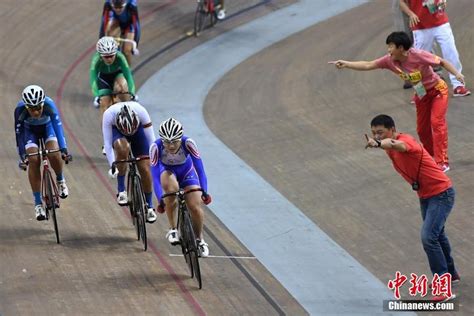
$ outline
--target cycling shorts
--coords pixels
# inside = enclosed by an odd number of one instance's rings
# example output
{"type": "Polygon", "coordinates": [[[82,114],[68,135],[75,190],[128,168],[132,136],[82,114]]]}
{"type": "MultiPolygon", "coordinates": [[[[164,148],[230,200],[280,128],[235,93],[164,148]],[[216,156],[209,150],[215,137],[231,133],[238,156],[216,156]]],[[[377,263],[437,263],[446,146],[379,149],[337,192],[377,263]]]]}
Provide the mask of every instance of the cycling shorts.
{"type": "Polygon", "coordinates": [[[24,130],[24,137],[25,149],[39,146],[39,140],[44,138],[45,143],[52,141],[56,141],[57,143],[57,138],[51,121],[43,125],[25,125],[24,130]]]}
{"type": "Polygon", "coordinates": [[[113,92],[114,84],[115,81],[119,76],[124,77],[124,76],[121,70],[111,73],[100,73],[99,71],[98,78],[98,82],[99,96],[101,96],[109,94],[113,92]]]}
{"type": "Polygon", "coordinates": [[[192,185],[200,186],[199,178],[192,162],[190,163],[185,163],[181,165],[173,165],[175,166],[159,164],[159,172],[160,176],[164,171],[168,171],[172,173],[176,176],[180,188],[185,188],[192,185]]]}
{"type": "Polygon", "coordinates": [[[149,156],[149,146],[148,141],[144,132],[143,126],[139,127],[136,133],[130,136],[126,136],[119,131],[116,126],[112,126],[112,144],[114,144],[116,140],[123,138],[127,139],[131,145],[131,149],[134,157],[143,156],[149,156]]]}

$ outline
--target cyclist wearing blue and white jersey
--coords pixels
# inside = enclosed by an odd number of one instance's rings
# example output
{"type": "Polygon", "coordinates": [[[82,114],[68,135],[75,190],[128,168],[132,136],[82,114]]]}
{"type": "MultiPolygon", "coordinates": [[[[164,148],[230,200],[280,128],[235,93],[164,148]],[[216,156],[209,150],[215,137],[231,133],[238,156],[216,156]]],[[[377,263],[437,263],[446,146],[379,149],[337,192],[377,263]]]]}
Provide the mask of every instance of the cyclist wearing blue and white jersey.
{"type": "MultiPolygon", "coordinates": [[[[124,160],[128,159],[130,149],[135,157],[146,156],[149,154],[149,146],[154,142],[155,138],[150,117],[146,109],[137,102],[130,101],[128,102],[120,102],[113,105],[106,110],[103,116],[102,127],[104,142],[104,147],[110,168],[115,160],[124,160]]],[[[153,208],[152,195],[152,180],[150,172],[150,160],[139,160],[137,165],[141,178],[148,209],[147,212],[147,222],[152,223],[156,221],[157,217],[153,208]]],[[[116,170],[109,169],[109,176],[112,178],[117,178],[117,203],[122,206],[128,205],[128,198],[125,186],[125,176],[127,169],[127,164],[117,164],[116,170]]]]}
{"type": "MultiPolygon", "coordinates": [[[[127,39],[133,39],[138,45],[140,38],[141,32],[137,4],[137,0],[106,0],[103,9],[99,38],[106,36],[121,37],[127,39]]],[[[133,48],[132,44],[125,42],[123,46],[122,50],[126,57],[129,65],[131,65],[132,48],[133,48]]]]}
{"type": "Polygon", "coordinates": [[[195,230],[200,251],[201,257],[207,257],[209,254],[208,244],[203,240],[203,229],[204,213],[201,204],[201,200],[207,205],[212,201],[211,197],[207,192],[207,179],[201,157],[197,148],[195,141],[188,137],[183,135],[183,128],[180,122],[172,118],[170,118],[161,123],[159,130],[160,139],[156,140],[150,147],[151,169],[155,194],[160,204],[157,210],[161,213],[166,212],[168,218],[170,229],[167,234],[166,237],[172,245],[176,245],[179,241],[175,218],[175,211],[177,204],[176,197],[172,196],[166,198],[166,203],[162,199],[162,189],[165,193],[176,192],[180,188],[187,190],[194,188],[202,188],[203,192],[191,192],[185,196],[186,202],[189,209],[195,230]]]}
{"type": "Polygon", "coordinates": [[[59,152],[48,154],[48,158],[55,173],[60,197],[64,199],[68,196],[68,189],[62,171],[63,165],[62,159],[68,162],[72,158],[68,153],[66,141],[59,113],[53,100],[45,95],[44,90],[40,87],[36,85],[29,85],[22,91],[22,100],[18,102],[14,114],[17,150],[20,157],[18,167],[25,171],[28,167],[28,175],[34,198],[36,219],[40,221],[46,219],[45,211],[42,204],[41,195],[41,175],[40,171],[41,161],[39,156],[31,156],[26,159],[26,154],[38,153],[39,140],[43,138],[46,149],[54,150],[59,148],[61,153],[59,152]]]}

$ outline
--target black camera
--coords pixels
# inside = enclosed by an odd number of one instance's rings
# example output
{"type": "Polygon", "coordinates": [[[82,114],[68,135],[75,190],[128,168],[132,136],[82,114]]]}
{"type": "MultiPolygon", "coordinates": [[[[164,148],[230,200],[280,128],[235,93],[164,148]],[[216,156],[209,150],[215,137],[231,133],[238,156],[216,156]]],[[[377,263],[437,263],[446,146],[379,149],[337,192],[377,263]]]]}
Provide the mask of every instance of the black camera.
{"type": "Polygon", "coordinates": [[[418,181],[414,181],[412,184],[412,188],[414,191],[418,191],[420,187],[418,181]]]}

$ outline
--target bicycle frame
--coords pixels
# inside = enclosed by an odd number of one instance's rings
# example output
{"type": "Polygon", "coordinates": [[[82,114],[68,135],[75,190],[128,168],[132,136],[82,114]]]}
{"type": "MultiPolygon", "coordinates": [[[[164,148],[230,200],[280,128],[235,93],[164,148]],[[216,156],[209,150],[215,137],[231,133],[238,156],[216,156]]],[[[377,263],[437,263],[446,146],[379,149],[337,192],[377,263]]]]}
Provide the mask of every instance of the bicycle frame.
{"type": "Polygon", "coordinates": [[[139,240],[141,239],[143,243],[145,252],[147,249],[146,218],[147,207],[144,193],[142,187],[141,179],[136,162],[144,160],[148,160],[149,156],[134,157],[130,150],[129,159],[115,161],[112,165],[113,170],[118,163],[128,163],[129,168],[127,180],[127,189],[129,201],[128,204],[133,224],[136,228],[137,238],[139,240]]]}
{"type": "Polygon", "coordinates": [[[40,139],[39,147],[37,153],[26,154],[27,157],[40,156],[41,162],[41,191],[42,199],[45,205],[46,219],[49,220],[49,214],[51,210],[51,212],[53,219],[56,238],[57,243],[60,244],[58,225],[56,215],[56,208],[60,208],[59,196],[59,192],[55,182],[53,179],[50,169],[48,157],[48,154],[55,153],[60,151],[60,149],[56,149],[50,150],[45,147],[44,139],[40,139]]]}
{"type": "Polygon", "coordinates": [[[179,189],[178,191],[165,194],[162,197],[163,199],[170,196],[176,196],[178,199],[178,219],[177,224],[182,252],[191,274],[192,279],[195,275],[200,290],[202,287],[202,281],[198,256],[199,258],[199,251],[194,230],[192,224],[192,220],[185,199],[186,194],[193,192],[204,191],[200,188],[188,189],[190,190],[179,189]]]}
{"type": "Polygon", "coordinates": [[[46,188],[46,184],[49,178],[52,184],[53,194],[53,199],[56,207],[59,208],[60,203],[59,202],[59,193],[58,189],[53,180],[49,165],[48,154],[56,153],[60,151],[60,149],[54,149],[52,150],[46,149],[45,144],[43,139],[40,139],[39,147],[37,153],[26,154],[26,157],[40,156],[41,162],[41,190],[44,203],[45,201],[46,210],[51,209],[52,205],[47,195],[46,188]]]}
{"type": "Polygon", "coordinates": [[[209,17],[209,26],[212,27],[216,24],[217,20],[217,16],[215,11],[215,7],[214,0],[198,0],[194,21],[194,35],[197,37],[203,29],[205,24],[205,20],[209,17]]]}

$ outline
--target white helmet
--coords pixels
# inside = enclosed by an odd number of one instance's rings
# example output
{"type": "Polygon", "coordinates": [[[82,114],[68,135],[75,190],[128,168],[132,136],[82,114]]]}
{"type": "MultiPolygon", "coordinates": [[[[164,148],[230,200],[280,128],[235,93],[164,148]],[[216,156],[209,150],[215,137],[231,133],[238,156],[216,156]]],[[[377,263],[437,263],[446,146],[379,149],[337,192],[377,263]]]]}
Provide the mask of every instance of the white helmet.
{"type": "Polygon", "coordinates": [[[44,91],[40,86],[36,85],[30,85],[25,88],[24,89],[22,93],[22,99],[26,106],[29,107],[42,106],[44,102],[45,98],[45,94],[44,91]]]}
{"type": "Polygon", "coordinates": [[[110,37],[107,36],[100,38],[97,43],[96,48],[97,52],[101,55],[114,55],[117,53],[118,47],[116,42],[113,37],[110,37]]]}
{"type": "Polygon", "coordinates": [[[140,125],[140,121],[138,116],[128,104],[124,104],[121,109],[119,113],[117,113],[116,118],[116,126],[119,131],[126,136],[130,136],[136,133],[140,125]]]}
{"type": "Polygon", "coordinates": [[[159,128],[159,132],[160,138],[164,140],[165,141],[171,142],[180,139],[183,135],[183,128],[181,123],[173,118],[169,118],[161,123],[159,128]]]}

